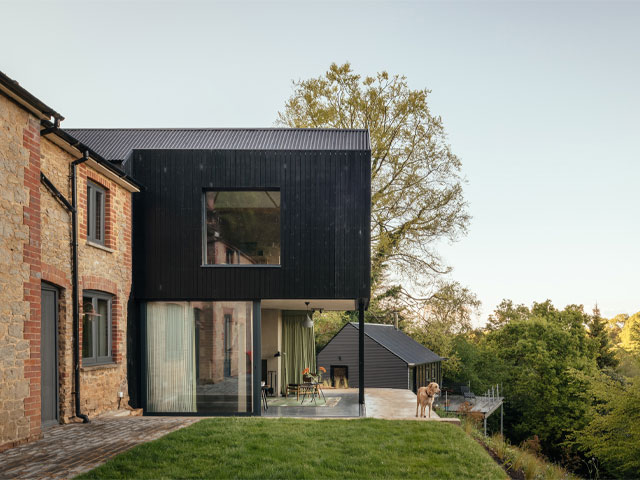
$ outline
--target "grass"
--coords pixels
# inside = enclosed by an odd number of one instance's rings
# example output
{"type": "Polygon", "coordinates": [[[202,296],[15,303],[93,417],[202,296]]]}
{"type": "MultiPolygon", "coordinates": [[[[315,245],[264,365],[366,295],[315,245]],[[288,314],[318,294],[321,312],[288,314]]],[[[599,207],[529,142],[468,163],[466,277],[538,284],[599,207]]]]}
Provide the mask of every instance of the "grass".
{"type": "Polygon", "coordinates": [[[543,479],[550,480],[577,479],[577,477],[563,469],[559,466],[547,461],[538,455],[527,450],[524,446],[521,448],[510,445],[501,435],[497,434],[491,437],[484,437],[480,430],[475,430],[473,434],[476,438],[494,452],[507,469],[512,469],[516,471],[521,471],[525,480],[543,479]]]}
{"type": "Polygon", "coordinates": [[[436,409],[439,416],[454,416],[461,419],[462,430],[492,451],[496,459],[508,472],[510,476],[527,480],[543,479],[548,480],[563,480],[567,479],[574,480],[579,478],[561,467],[548,461],[540,455],[538,451],[532,451],[525,443],[519,447],[511,445],[508,440],[497,434],[486,438],[481,430],[481,421],[479,416],[475,418],[470,415],[462,415],[451,412],[447,412],[442,409],[436,409]]]}
{"type": "Polygon", "coordinates": [[[435,422],[393,421],[370,419],[342,420],[327,420],[234,418],[207,419],[119,455],[105,464],[77,478],[91,479],[100,478],[239,478],[245,479],[286,478],[304,479],[329,478],[372,478],[503,479],[507,478],[503,470],[495,463],[481,446],[456,426],[435,422]]]}

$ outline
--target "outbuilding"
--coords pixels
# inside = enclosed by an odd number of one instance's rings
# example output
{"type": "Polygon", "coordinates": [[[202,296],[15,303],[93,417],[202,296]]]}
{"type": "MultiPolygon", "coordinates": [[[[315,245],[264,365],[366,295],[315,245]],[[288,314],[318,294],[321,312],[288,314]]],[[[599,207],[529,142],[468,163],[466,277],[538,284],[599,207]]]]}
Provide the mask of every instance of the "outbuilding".
{"type": "MultiPolygon", "coordinates": [[[[434,381],[441,385],[442,381],[442,358],[398,329],[394,325],[365,323],[364,328],[365,339],[364,348],[364,388],[406,388],[416,392],[418,388],[434,381]]],[[[317,356],[317,366],[325,368],[333,386],[347,385],[352,388],[359,387],[358,381],[359,375],[358,350],[353,347],[357,344],[359,329],[358,323],[352,322],[346,324],[327,344],[317,356]]]]}

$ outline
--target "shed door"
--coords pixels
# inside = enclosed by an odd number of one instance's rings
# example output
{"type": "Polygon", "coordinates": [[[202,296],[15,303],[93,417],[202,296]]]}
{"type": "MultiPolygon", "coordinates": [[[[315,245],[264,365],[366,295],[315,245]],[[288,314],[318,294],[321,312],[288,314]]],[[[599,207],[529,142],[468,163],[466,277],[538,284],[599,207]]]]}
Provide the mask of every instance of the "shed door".
{"type": "Polygon", "coordinates": [[[41,422],[44,427],[53,424],[58,423],[58,372],[57,349],[57,318],[58,304],[57,291],[52,287],[43,285],[41,292],[41,413],[41,422]]]}

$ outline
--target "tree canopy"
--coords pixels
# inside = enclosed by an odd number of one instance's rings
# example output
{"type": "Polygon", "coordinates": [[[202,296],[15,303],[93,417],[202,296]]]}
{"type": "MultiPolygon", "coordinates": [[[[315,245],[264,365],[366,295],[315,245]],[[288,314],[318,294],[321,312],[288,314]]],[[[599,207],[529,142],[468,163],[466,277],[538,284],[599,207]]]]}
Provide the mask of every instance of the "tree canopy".
{"type": "MultiPolygon", "coordinates": [[[[450,271],[435,250],[437,240],[446,239],[453,240],[466,231],[469,219],[463,194],[460,159],[453,153],[447,141],[442,119],[431,113],[428,103],[429,89],[410,89],[406,77],[383,72],[364,77],[354,72],[350,64],[337,65],[333,63],[325,74],[319,77],[293,82],[293,93],[278,116],[277,124],[298,128],[320,128],[369,129],[371,142],[372,200],[371,236],[372,244],[372,278],[374,295],[382,294],[400,280],[409,281],[411,292],[432,292],[434,279],[450,271]]],[[[396,298],[409,298],[405,287],[392,289],[396,298]]]]}
{"type": "Polygon", "coordinates": [[[492,315],[494,322],[487,330],[460,335],[454,340],[453,355],[459,359],[460,367],[451,379],[463,383],[470,381],[474,391],[481,391],[496,383],[501,384],[506,398],[504,427],[507,435],[513,442],[519,443],[537,435],[545,453],[558,460],[565,452],[564,443],[575,430],[584,427],[588,421],[587,413],[591,404],[587,378],[597,371],[597,342],[589,336],[586,326],[592,318],[580,306],[570,305],[559,311],[549,300],[534,304],[531,308],[504,300],[492,315]]]}

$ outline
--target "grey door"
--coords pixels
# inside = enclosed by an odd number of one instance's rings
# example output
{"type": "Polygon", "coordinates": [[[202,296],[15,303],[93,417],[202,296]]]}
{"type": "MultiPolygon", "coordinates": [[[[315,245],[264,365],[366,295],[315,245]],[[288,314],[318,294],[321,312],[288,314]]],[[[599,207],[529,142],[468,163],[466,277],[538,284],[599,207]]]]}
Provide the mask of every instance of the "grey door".
{"type": "Polygon", "coordinates": [[[58,378],[57,331],[58,293],[56,289],[43,283],[41,291],[41,405],[41,420],[42,426],[47,426],[58,423],[58,378]]]}

